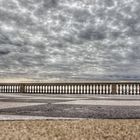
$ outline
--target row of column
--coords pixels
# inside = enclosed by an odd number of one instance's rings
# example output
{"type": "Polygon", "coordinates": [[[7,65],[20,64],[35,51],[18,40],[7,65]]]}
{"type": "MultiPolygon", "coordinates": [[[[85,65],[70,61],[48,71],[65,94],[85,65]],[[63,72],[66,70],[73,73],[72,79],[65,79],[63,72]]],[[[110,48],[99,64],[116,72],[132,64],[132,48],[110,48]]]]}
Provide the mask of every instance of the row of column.
{"type": "Polygon", "coordinates": [[[117,84],[116,87],[116,94],[120,94],[129,95],[135,95],[140,94],[140,85],[138,84],[117,84]]]}
{"type": "Polygon", "coordinates": [[[13,86],[8,85],[4,86],[5,85],[1,86],[0,87],[0,92],[3,93],[46,93],[63,94],[110,94],[111,92],[111,86],[109,85],[101,85],[97,84],[99,85],[38,85],[40,86],[34,85],[11,85],[13,86]]]}
{"type": "Polygon", "coordinates": [[[18,85],[13,85],[15,86],[9,85],[4,85],[0,86],[0,93],[19,93],[20,91],[20,86],[18,85]]]}
{"type": "Polygon", "coordinates": [[[25,91],[23,92],[30,93],[43,93],[58,94],[111,94],[111,85],[106,85],[108,84],[104,85],[100,84],[96,85],[95,84],[93,85],[41,85],[39,86],[35,85],[25,86],[25,91]]]}
{"type": "Polygon", "coordinates": [[[140,94],[140,84],[89,84],[73,85],[75,84],[71,85],[66,84],[64,85],[33,85],[24,84],[20,85],[0,85],[0,92],[3,93],[40,93],[57,94],[113,94],[130,95],[135,95],[140,94]]]}

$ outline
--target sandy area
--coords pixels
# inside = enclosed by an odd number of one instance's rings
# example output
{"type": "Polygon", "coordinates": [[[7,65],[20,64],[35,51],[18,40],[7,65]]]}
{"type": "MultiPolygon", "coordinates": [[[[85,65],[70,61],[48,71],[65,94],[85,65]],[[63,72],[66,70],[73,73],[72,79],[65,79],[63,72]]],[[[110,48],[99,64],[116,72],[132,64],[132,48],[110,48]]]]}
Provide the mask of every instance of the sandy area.
{"type": "Polygon", "coordinates": [[[140,137],[140,120],[72,120],[55,120],[51,121],[47,120],[40,120],[36,121],[0,121],[0,140],[95,140],[125,140],[138,140],[140,137]]]}

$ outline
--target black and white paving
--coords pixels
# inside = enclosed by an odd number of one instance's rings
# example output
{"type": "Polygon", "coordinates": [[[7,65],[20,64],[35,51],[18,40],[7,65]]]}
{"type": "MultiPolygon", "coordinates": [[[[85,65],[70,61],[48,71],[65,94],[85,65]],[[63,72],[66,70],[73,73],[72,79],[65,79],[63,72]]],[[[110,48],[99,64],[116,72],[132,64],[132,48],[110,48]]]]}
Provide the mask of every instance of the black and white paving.
{"type": "Polygon", "coordinates": [[[5,93],[7,94],[1,93],[0,96],[0,120],[16,120],[37,119],[89,119],[93,118],[98,119],[140,119],[140,96],[138,95],[133,96],[135,95],[130,96],[126,95],[76,95],[54,94],[56,95],[48,94],[27,94],[5,93]]]}

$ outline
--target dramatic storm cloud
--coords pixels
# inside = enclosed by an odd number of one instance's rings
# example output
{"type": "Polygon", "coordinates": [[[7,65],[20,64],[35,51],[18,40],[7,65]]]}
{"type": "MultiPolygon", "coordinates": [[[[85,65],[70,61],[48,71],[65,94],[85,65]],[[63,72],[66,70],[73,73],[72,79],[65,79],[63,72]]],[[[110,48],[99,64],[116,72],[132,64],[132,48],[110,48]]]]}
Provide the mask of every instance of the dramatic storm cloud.
{"type": "Polygon", "coordinates": [[[0,0],[0,76],[17,76],[51,80],[75,80],[73,79],[82,80],[94,80],[98,79],[107,80],[139,80],[140,78],[140,0],[0,0]]]}

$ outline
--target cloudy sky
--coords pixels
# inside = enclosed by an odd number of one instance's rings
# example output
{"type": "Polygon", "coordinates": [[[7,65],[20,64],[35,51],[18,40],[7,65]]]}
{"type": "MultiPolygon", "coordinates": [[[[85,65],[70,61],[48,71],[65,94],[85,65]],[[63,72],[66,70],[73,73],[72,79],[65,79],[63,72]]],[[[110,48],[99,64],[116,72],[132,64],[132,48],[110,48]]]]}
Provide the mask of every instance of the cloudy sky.
{"type": "Polygon", "coordinates": [[[24,77],[51,80],[140,80],[140,0],[0,0],[0,77],[6,76],[7,77],[24,77]]]}

